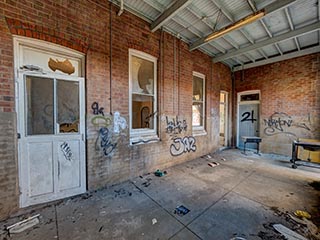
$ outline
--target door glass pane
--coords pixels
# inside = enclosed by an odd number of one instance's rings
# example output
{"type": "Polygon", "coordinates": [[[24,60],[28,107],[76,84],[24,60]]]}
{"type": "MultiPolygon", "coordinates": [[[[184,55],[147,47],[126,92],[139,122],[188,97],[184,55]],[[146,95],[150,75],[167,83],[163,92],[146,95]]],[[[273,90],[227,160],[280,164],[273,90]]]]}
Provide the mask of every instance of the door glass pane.
{"type": "Polygon", "coordinates": [[[53,79],[38,77],[30,76],[26,76],[26,103],[27,127],[27,135],[50,134],[54,133],[53,93],[54,89],[54,83],[53,79]]]}
{"type": "Polygon", "coordinates": [[[59,128],[59,132],[62,133],[79,132],[79,119],[79,84],[78,82],[61,80],[57,80],[57,104],[58,102],[57,111],[57,121],[59,128]]]}

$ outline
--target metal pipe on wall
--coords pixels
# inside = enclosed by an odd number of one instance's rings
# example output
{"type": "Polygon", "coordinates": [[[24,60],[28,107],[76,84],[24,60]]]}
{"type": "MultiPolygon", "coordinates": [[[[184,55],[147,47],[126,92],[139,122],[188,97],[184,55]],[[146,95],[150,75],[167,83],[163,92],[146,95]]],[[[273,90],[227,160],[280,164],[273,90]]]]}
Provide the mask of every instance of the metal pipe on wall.
{"type": "Polygon", "coordinates": [[[109,66],[110,72],[109,70],[110,76],[110,86],[109,84],[110,91],[110,95],[109,99],[110,103],[110,115],[112,115],[112,4],[110,1],[110,13],[109,18],[110,34],[110,46],[109,44],[110,51],[109,66]]]}

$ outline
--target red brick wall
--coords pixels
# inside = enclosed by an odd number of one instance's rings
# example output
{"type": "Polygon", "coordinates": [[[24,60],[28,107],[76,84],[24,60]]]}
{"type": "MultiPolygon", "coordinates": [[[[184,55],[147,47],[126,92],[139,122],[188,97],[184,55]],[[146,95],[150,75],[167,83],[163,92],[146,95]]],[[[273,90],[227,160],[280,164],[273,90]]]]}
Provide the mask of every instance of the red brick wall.
{"type": "Polygon", "coordinates": [[[12,34],[22,35],[50,42],[86,53],[86,70],[87,160],[87,176],[89,189],[94,189],[126,180],[132,177],[161,168],[167,167],[202,155],[214,150],[218,147],[219,112],[219,94],[221,85],[223,90],[230,89],[230,69],[222,64],[212,64],[211,58],[199,51],[189,52],[187,44],[169,34],[158,31],[154,33],[150,32],[148,23],[125,11],[121,16],[117,16],[118,8],[112,4],[112,56],[110,49],[110,4],[106,1],[87,0],[75,1],[64,1],[60,4],[52,0],[44,1],[26,0],[0,2],[0,54],[0,112],[11,112],[8,121],[0,122],[0,129],[10,127],[10,146],[0,144],[1,150],[0,159],[4,158],[10,171],[0,171],[1,184],[0,189],[0,218],[5,217],[18,208],[18,178],[16,157],[17,153],[17,147],[15,141],[16,128],[15,124],[13,50],[12,34]],[[129,129],[124,130],[121,135],[114,135],[112,141],[117,142],[117,148],[112,156],[106,157],[95,149],[95,144],[98,134],[98,129],[90,122],[93,116],[91,106],[92,102],[98,102],[108,117],[113,117],[108,114],[118,111],[128,122],[129,116],[128,51],[130,47],[152,55],[158,58],[158,110],[159,136],[161,141],[154,143],[129,146],[129,129]],[[191,121],[192,107],[192,71],[200,72],[206,76],[206,125],[207,135],[196,137],[197,150],[177,157],[172,157],[169,150],[173,140],[165,131],[166,124],[165,116],[173,117],[178,116],[187,120],[188,130],[179,136],[192,136],[191,121]],[[112,108],[110,110],[110,62],[112,57],[112,96],[111,94],[112,108]],[[6,150],[9,154],[2,154],[6,150]]]}
{"type": "MultiPolygon", "coordinates": [[[[319,95],[320,87],[319,73],[320,67],[320,54],[313,54],[305,56],[250,69],[236,72],[236,92],[251,90],[261,90],[260,133],[263,138],[262,147],[262,151],[268,152],[272,152],[289,155],[291,154],[291,141],[298,138],[320,138],[320,99],[319,95]],[[279,126],[273,133],[268,132],[272,130],[267,123],[270,118],[275,112],[288,114],[280,116],[282,120],[292,120],[291,126],[282,126],[282,131],[279,126]]],[[[274,118],[278,119],[279,115],[274,115],[274,118]]]]}

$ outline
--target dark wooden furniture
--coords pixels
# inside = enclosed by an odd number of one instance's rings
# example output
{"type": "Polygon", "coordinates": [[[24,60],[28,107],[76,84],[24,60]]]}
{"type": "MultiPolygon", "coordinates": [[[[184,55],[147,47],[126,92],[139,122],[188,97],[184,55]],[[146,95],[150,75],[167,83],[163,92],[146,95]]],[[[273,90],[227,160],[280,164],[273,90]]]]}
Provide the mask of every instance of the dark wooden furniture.
{"type": "Polygon", "coordinates": [[[241,136],[242,141],[243,139],[244,145],[244,155],[246,151],[246,144],[249,143],[256,143],[257,145],[257,150],[256,154],[260,155],[259,154],[259,143],[260,143],[262,139],[260,137],[252,136],[241,136]]]}
{"type": "Polygon", "coordinates": [[[297,166],[301,165],[311,167],[320,168],[320,163],[317,163],[299,159],[298,156],[298,147],[300,146],[304,149],[310,151],[320,151],[320,142],[305,142],[293,141],[292,146],[292,159],[290,160],[293,164],[292,163],[292,168],[296,169],[297,167],[297,166]]]}

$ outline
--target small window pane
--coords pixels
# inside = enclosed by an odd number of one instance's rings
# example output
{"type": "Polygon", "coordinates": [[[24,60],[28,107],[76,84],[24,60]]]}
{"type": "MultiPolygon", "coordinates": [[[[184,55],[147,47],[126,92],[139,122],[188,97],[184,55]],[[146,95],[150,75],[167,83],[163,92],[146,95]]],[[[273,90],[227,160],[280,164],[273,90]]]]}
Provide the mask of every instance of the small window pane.
{"type": "Polygon", "coordinates": [[[134,56],[132,56],[132,92],[137,93],[151,94],[152,96],[154,93],[154,66],[153,62],[134,56]]]}
{"type": "Polygon", "coordinates": [[[57,80],[57,94],[58,106],[57,110],[58,114],[57,117],[60,133],[80,132],[79,131],[79,83],[77,82],[61,80],[57,80]]]}
{"type": "Polygon", "coordinates": [[[225,102],[225,93],[220,93],[220,102],[223,103],[225,102]]]}
{"type": "Polygon", "coordinates": [[[202,103],[198,103],[194,102],[192,108],[192,113],[193,111],[192,118],[192,125],[195,126],[202,126],[203,124],[203,105],[202,103]]]}
{"type": "Polygon", "coordinates": [[[202,101],[203,99],[203,79],[195,76],[193,76],[193,100],[198,101],[202,101]]]}
{"type": "Polygon", "coordinates": [[[27,135],[52,134],[54,133],[54,127],[53,96],[54,83],[53,79],[39,77],[27,76],[26,79],[26,98],[27,128],[27,135]]]}
{"type": "Polygon", "coordinates": [[[255,94],[253,94],[241,95],[241,101],[259,101],[259,94],[257,93],[255,94]]]}
{"type": "Polygon", "coordinates": [[[142,95],[136,94],[132,94],[132,128],[134,129],[145,128],[154,129],[153,119],[154,105],[153,97],[151,96],[142,95]]]}

